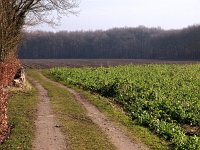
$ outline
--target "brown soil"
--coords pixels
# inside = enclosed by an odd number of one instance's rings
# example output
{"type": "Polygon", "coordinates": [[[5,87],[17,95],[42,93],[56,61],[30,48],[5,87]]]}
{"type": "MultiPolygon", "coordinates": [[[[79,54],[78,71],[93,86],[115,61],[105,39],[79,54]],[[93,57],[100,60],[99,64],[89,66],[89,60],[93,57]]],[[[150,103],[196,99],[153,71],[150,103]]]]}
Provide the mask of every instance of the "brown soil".
{"type": "Polygon", "coordinates": [[[123,65],[132,64],[193,64],[200,63],[200,61],[175,61],[157,60],[153,60],[135,59],[22,59],[21,61],[24,67],[27,68],[35,68],[39,69],[57,67],[95,67],[106,66],[104,67],[113,66],[123,65]]]}
{"type": "Polygon", "coordinates": [[[52,83],[60,87],[65,89],[71,93],[72,94],[73,94],[77,101],[87,110],[87,114],[92,120],[95,123],[106,133],[111,142],[115,145],[118,150],[147,150],[150,148],[147,148],[144,144],[134,141],[130,138],[122,131],[120,127],[112,122],[103,114],[94,106],[88,102],[85,98],[75,91],[74,90],[67,87],[51,80],[43,76],[44,80],[47,80],[52,83]]]}
{"type": "Polygon", "coordinates": [[[36,128],[36,137],[33,143],[33,150],[64,150],[69,149],[66,145],[64,136],[62,134],[59,128],[60,127],[56,120],[51,108],[50,99],[48,96],[47,91],[37,82],[32,79],[29,78],[33,83],[37,89],[39,93],[38,95],[39,101],[37,119],[35,122],[36,128]]]}
{"type": "Polygon", "coordinates": [[[186,135],[192,136],[197,135],[195,136],[200,136],[200,126],[184,125],[182,125],[182,127],[184,130],[186,135]]]}

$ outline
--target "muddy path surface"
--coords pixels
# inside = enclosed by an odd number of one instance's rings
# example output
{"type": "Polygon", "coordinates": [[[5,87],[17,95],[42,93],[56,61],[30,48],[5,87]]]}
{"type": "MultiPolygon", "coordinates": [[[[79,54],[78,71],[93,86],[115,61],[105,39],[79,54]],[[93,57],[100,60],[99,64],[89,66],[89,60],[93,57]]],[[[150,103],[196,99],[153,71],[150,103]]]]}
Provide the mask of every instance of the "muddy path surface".
{"type": "Polygon", "coordinates": [[[120,127],[111,121],[101,112],[94,106],[88,102],[86,98],[85,98],[77,92],[76,91],[61,84],[51,80],[47,78],[41,74],[44,80],[47,80],[52,83],[56,86],[63,88],[70,92],[72,94],[73,94],[77,101],[87,110],[87,114],[91,119],[91,120],[99,126],[101,127],[102,131],[104,131],[110,140],[115,146],[118,150],[149,150],[149,148],[145,145],[141,143],[134,141],[124,133],[120,127]]]}
{"type": "Polygon", "coordinates": [[[36,128],[35,141],[34,139],[33,146],[32,150],[65,150],[69,149],[66,144],[65,141],[65,139],[61,132],[59,128],[59,124],[56,121],[55,117],[51,108],[50,99],[48,96],[47,90],[44,89],[39,82],[36,81],[29,77],[28,79],[32,82],[38,91],[38,96],[39,102],[38,107],[37,118],[35,122],[36,128]]]}

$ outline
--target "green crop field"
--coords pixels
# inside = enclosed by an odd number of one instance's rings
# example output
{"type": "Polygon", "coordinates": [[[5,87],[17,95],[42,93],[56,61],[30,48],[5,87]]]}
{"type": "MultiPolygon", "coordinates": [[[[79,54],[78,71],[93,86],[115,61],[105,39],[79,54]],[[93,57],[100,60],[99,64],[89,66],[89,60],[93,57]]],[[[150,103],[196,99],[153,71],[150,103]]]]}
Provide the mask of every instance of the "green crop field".
{"type": "Polygon", "coordinates": [[[200,65],[133,65],[113,67],[106,68],[102,67],[98,68],[55,68],[48,71],[49,75],[53,76],[57,80],[69,85],[75,85],[88,90],[99,93],[104,96],[113,98],[115,102],[121,105],[130,117],[141,125],[149,128],[152,132],[157,134],[171,143],[173,149],[188,150],[200,150],[200,65]]]}

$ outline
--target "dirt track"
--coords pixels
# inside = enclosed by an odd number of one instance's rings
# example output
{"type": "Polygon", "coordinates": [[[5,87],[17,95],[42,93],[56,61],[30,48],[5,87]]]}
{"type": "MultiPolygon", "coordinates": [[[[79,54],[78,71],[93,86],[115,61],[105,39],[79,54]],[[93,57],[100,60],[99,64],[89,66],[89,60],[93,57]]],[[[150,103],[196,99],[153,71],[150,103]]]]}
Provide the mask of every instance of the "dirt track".
{"type": "Polygon", "coordinates": [[[33,150],[64,150],[68,149],[65,142],[65,138],[64,137],[60,131],[59,126],[57,123],[54,115],[51,108],[50,100],[47,94],[47,90],[45,90],[37,81],[33,81],[35,80],[29,78],[34,84],[37,89],[39,93],[38,97],[39,99],[38,110],[37,119],[35,123],[36,125],[36,137],[33,144],[33,150]]]}
{"type": "Polygon", "coordinates": [[[100,126],[102,130],[106,133],[111,142],[115,145],[118,150],[147,150],[150,148],[148,148],[144,145],[142,143],[138,143],[131,140],[128,136],[123,133],[119,126],[110,121],[109,120],[106,116],[101,113],[98,109],[91,104],[82,96],[78,93],[72,89],[66,87],[56,82],[50,80],[43,76],[43,80],[47,80],[55,85],[65,89],[68,91],[72,94],[73,94],[77,101],[86,109],[88,113],[87,114],[92,120],[95,123],[99,126],[100,126]]]}

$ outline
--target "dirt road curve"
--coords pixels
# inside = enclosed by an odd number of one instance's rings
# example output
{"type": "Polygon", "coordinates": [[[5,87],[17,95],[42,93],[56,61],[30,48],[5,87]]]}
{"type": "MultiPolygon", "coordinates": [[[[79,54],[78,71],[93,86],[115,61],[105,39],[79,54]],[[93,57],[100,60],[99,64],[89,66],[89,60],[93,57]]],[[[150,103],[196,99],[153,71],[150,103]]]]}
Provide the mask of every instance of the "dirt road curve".
{"type": "Polygon", "coordinates": [[[120,127],[116,125],[112,122],[104,115],[94,106],[88,102],[85,98],[78,93],[72,89],[66,87],[56,82],[50,80],[43,76],[44,80],[47,80],[57,86],[64,88],[74,95],[77,101],[83,105],[87,111],[88,113],[87,115],[91,118],[93,122],[100,126],[102,130],[106,133],[111,142],[115,145],[118,150],[147,150],[150,148],[148,148],[144,145],[142,143],[138,143],[133,141],[121,131],[120,127]]]}
{"type": "Polygon", "coordinates": [[[47,90],[46,90],[37,82],[29,78],[34,84],[37,89],[39,93],[39,101],[37,119],[35,123],[36,125],[36,137],[33,143],[33,150],[64,150],[68,149],[65,143],[64,137],[60,131],[59,126],[56,121],[52,111],[51,108],[50,100],[47,94],[47,90]]]}
{"type": "Polygon", "coordinates": [[[119,127],[110,121],[109,121],[107,117],[100,112],[97,108],[92,105],[83,97],[78,93],[72,89],[68,88],[66,88],[69,92],[73,94],[80,103],[85,107],[88,112],[88,116],[92,119],[94,123],[98,124],[107,135],[113,144],[120,150],[145,150],[149,149],[145,147],[145,146],[140,143],[135,143],[127,136],[123,133],[119,127]]]}

